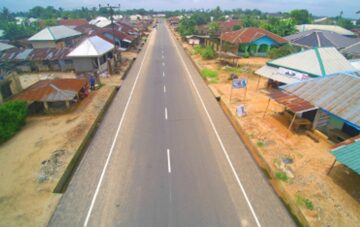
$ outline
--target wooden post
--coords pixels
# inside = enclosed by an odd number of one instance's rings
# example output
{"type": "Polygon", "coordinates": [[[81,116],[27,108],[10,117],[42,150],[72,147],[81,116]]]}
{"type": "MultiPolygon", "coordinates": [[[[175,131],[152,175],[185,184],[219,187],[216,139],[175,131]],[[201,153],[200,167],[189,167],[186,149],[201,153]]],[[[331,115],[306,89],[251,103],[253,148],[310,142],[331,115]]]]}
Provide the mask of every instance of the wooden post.
{"type": "Polygon", "coordinates": [[[291,130],[291,128],[296,118],[296,113],[294,113],[294,117],[293,117],[291,122],[288,128],[288,132],[286,136],[286,138],[287,138],[291,130]]]}
{"type": "Polygon", "coordinates": [[[261,77],[260,75],[259,75],[256,88],[256,92],[258,90],[261,77]]]}
{"type": "Polygon", "coordinates": [[[48,104],[47,102],[43,102],[44,107],[46,112],[48,112],[49,109],[48,104]]]}
{"type": "Polygon", "coordinates": [[[337,160],[335,159],[328,172],[327,171],[327,175],[329,175],[331,171],[335,165],[335,164],[337,160]]]}
{"type": "Polygon", "coordinates": [[[70,102],[71,101],[67,100],[65,102],[67,109],[71,108],[70,107],[70,102]]]}
{"type": "Polygon", "coordinates": [[[271,99],[269,97],[266,109],[264,113],[263,118],[265,117],[267,111],[270,104],[271,99]]]}

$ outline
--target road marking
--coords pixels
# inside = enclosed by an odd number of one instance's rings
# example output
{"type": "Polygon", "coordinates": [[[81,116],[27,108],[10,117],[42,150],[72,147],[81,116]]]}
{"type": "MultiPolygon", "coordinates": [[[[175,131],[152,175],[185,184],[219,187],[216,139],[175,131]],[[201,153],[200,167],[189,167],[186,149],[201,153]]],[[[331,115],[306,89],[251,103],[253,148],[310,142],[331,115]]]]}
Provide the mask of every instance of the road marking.
{"type": "Polygon", "coordinates": [[[165,77],[165,72],[163,72],[163,77],[165,77]]]}
{"type": "Polygon", "coordinates": [[[215,126],[211,117],[197,88],[189,70],[181,54],[180,55],[179,47],[177,46],[175,41],[173,37],[167,28],[168,33],[170,33],[170,36],[178,54],[184,66],[187,73],[187,75],[190,80],[193,87],[200,101],[202,106],[205,111],[207,117],[214,132],[221,147],[230,167],[237,182],[242,192],[250,210],[253,216],[258,227],[261,227],[261,225],[256,214],[252,205],[242,184],[239,177],[236,172],[232,162],[225,147],[221,138],[215,126]]]}
{"type": "Polygon", "coordinates": [[[166,63],[162,62],[162,65],[165,66],[165,64],[166,63]]]}
{"type": "Polygon", "coordinates": [[[167,121],[168,118],[168,114],[166,106],[165,108],[165,118],[167,121]]]}
{"type": "Polygon", "coordinates": [[[170,155],[170,151],[171,150],[167,149],[167,153],[168,167],[168,173],[171,173],[171,162],[170,155]]]}
{"type": "MultiPolygon", "coordinates": [[[[138,80],[143,67],[144,62],[147,58],[149,47],[150,46],[148,46],[145,53],[135,80],[130,92],[130,94],[125,106],[124,111],[119,122],[118,127],[113,140],[104,166],[100,177],[93,197],[89,208],[87,214],[86,218],[84,222],[84,227],[86,227],[87,226],[92,213],[93,208],[95,203],[102,184],[107,168],[109,163],[116,143],[119,133],[124,121],[126,114],[136,86],[138,80]]],[[[150,36],[152,37],[153,32],[150,36]]]]}
{"type": "Polygon", "coordinates": [[[162,59],[164,59],[164,55],[162,55],[162,59]]]}
{"type": "Polygon", "coordinates": [[[166,86],[164,84],[164,93],[166,93],[166,86]]]}

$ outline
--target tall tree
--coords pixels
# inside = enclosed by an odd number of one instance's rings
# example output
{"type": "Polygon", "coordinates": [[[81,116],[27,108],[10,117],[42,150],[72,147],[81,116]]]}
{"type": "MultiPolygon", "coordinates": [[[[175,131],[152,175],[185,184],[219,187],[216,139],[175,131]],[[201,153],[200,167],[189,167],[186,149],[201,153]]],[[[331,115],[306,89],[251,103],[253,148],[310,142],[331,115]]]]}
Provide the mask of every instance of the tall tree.
{"type": "Polygon", "coordinates": [[[295,20],[296,24],[307,24],[311,23],[312,19],[312,17],[310,13],[305,9],[295,9],[297,10],[292,10],[290,13],[290,17],[291,17],[295,20]]]}

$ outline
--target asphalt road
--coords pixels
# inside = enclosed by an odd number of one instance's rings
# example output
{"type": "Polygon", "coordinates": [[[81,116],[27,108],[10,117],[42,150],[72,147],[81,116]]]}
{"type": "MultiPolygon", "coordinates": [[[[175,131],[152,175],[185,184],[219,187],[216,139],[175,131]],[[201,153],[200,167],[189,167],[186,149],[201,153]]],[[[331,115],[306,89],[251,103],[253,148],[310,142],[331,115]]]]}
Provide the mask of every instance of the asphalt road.
{"type": "Polygon", "coordinates": [[[182,49],[174,39],[164,23],[160,23],[157,29],[152,32],[147,43],[134,64],[93,139],[48,225],[51,226],[152,226],[156,227],[173,226],[294,226],[292,219],[246,149],[200,76],[182,49]]]}

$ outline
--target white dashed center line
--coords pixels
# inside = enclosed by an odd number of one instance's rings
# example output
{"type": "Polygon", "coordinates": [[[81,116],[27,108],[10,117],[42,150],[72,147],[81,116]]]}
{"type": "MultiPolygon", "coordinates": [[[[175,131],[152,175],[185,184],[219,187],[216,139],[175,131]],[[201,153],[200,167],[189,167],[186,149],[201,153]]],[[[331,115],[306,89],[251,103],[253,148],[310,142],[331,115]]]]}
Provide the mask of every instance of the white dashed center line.
{"type": "Polygon", "coordinates": [[[165,106],[165,118],[167,121],[168,117],[167,108],[165,106]]]}
{"type": "Polygon", "coordinates": [[[168,173],[171,173],[171,162],[170,155],[170,151],[171,150],[167,149],[167,153],[168,165],[168,173]]]}

